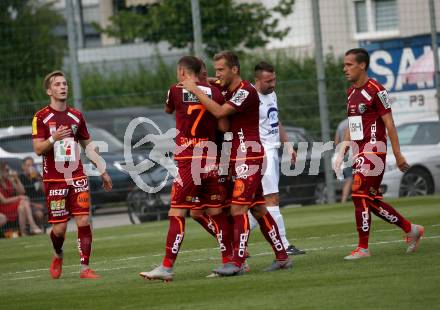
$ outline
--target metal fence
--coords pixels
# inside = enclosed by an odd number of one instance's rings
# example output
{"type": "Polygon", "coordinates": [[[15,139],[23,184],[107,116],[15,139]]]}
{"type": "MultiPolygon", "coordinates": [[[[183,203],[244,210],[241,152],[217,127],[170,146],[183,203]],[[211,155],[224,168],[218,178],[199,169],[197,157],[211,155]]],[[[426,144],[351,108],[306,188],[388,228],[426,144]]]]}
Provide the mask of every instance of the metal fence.
{"type": "MultiPolygon", "coordinates": [[[[342,73],[342,56],[347,49],[360,46],[367,49],[371,56],[370,75],[386,86],[392,96],[394,116],[397,124],[424,118],[439,117],[439,74],[437,54],[439,42],[440,6],[432,0],[337,0],[225,1],[195,0],[176,1],[132,0],[86,0],[46,1],[5,1],[0,4],[1,41],[0,74],[0,93],[1,161],[5,161],[16,170],[21,171],[21,161],[31,150],[29,132],[14,130],[19,126],[29,126],[34,113],[47,103],[47,97],[41,85],[45,74],[60,67],[69,73],[71,90],[71,104],[86,113],[95,109],[106,112],[90,112],[90,124],[96,126],[97,135],[103,134],[100,129],[107,130],[119,140],[129,117],[155,115],[165,128],[170,122],[153,109],[162,108],[168,86],[175,82],[175,64],[182,55],[193,54],[204,58],[212,75],[211,55],[226,47],[240,52],[243,77],[253,81],[253,67],[258,60],[267,59],[275,65],[278,81],[276,90],[279,100],[280,118],[294,141],[332,141],[338,123],[345,118],[345,90],[348,85],[342,73]],[[103,119],[119,121],[104,124],[103,119]]],[[[140,192],[132,181],[118,173],[119,160],[110,163],[119,182],[113,197],[100,192],[99,179],[91,180],[93,202],[98,209],[114,204],[125,206],[130,197],[134,208],[145,216],[142,220],[161,219],[165,213],[163,206],[169,203],[169,193],[149,194],[140,192]]],[[[281,179],[282,200],[299,203],[329,202],[339,199],[340,185],[330,168],[330,152],[326,152],[319,175],[312,178],[293,177],[281,179]]],[[[115,146],[115,154],[122,151],[115,146]]]]}

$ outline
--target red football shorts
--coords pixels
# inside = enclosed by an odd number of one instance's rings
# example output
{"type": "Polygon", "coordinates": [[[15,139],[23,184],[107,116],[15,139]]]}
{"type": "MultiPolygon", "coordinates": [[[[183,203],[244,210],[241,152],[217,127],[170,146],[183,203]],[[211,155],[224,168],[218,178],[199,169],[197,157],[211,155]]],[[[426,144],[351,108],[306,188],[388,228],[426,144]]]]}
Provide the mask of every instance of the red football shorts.
{"type": "Polygon", "coordinates": [[[186,160],[180,160],[177,162],[178,170],[178,174],[173,183],[171,194],[171,208],[178,208],[193,209],[216,208],[223,207],[226,201],[228,193],[228,180],[227,176],[223,176],[219,177],[218,172],[218,165],[214,163],[206,165],[206,161],[199,162],[190,159],[186,160]]]}
{"type": "Polygon", "coordinates": [[[230,168],[232,175],[233,188],[232,193],[232,198],[231,205],[240,205],[252,207],[258,204],[265,204],[262,188],[262,177],[261,170],[262,172],[263,158],[260,159],[246,159],[234,161],[231,161],[230,168]]]}
{"type": "Polygon", "coordinates": [[[90,199],[88,179],[85,177],[67,182],[45,182],[44,186],[45,186],[46,201],[48,210],[49,218],[48,223],[54,223],[65,222],[69,220],[70,216],[89,215],[90,199]]]}
{"type": "Polygon", "coordinates": [[[373,199],[382,199],[382,194],[380,188],[385,168],[386,154],[382,153],[372,153],[361,153],[354,157],[353,172],[352,195],[354,197],[363,197],[373,199]]]}

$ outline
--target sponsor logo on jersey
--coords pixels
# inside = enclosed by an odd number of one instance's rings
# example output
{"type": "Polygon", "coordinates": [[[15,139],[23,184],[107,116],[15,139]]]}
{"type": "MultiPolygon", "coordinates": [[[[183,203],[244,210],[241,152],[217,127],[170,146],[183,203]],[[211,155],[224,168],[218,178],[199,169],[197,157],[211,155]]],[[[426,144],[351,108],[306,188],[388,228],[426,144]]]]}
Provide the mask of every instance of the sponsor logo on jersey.
{"type": "Polygon", "coordinates": [[[239,179],[245,179],[249,176],[247,176],[247,172],[249,171],[249,166],[246,164],[241,164],[235,168],[237,177],[239,179]]]}
{"type": "Polygon", "coordinates": [[[390,109],[391,107],[390,99],[389,98],[388,94],[386,90],[384,90],[377,93],[378,97],[380,100],[385,109],[390,109]]]}
{"type": "Polygon", "coordinates": [[[239,89],[233,96],[229,101],[238,106],[240,106],[245,101],[249,94],[249,92],[248,91],[243,89],[239,89]]]}
{"type": "Polygon", "coordinates": [[[240,146],[240,148],[241,152],[246,153],[246,151],[245,136],[243,130],[242,127],[238,133],[239,140],[240,146]]]}
{"type": "Polygon", "coordinates": [[[86,187],[88,185],[88,181],[87,178],[81,178],[83,179],[74,180],[73,182],[73,186],[76,188],[82,187],[86,187]]]}
{"type": "Polygon", "coordinates": [[[77,203],[79,207],[84,208],[88,208],[90,204],[90,200],[89,193],[87,192],[81,192],[77,197],[77,203]]]}
{"type": "Polygon", "coordinates": [[[270,108],[269,108],[267,113],[267,117],[269,121],[272,128],[276,128],[279,126],[278,115],[278,110],[274,107],[270,108]]]}
{"type": "Polygon", "coordinates": [[[233,196],[235,198],[240,196],[244,193],[245,189],[245,183],[240,179],[236,179],[234,183],[233,196]]]}
{"type": "Polygon", "coordinates": [[[52,211],[65,209],[65,199],[61,199],[63,200],[54,200],[50,202],[50,208],[52,211]]]}
{"type": "MultiPolygon", "coordinates": [[[[194,93],[189,92],[185,89],[183,89],[182,92],[183,98],[182,96],[182,101],[185,102],[191,102],[196,103],[200,102],[198,97],[193,94],[194,93]]],[[[202,90],[209,98],[212,98],[212,90],[208,87],[200,86],[199,84],[198,88],[202,90]]]]}
{"type": "Polygon", "coordinates": [[[371,144],[375,144],[377,142],[376,135],[377,129],[376,120],[371,126],[371,133],[370,142],[371,144]]]}

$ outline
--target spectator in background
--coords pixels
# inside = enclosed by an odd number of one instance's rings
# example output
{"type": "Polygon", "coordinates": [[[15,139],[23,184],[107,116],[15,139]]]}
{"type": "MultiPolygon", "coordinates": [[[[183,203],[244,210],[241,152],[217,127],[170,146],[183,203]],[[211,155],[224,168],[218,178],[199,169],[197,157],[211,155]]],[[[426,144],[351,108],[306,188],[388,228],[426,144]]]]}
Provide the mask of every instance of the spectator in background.
{"type": "MultiPolygon", "coordinates": [[[[353,170],[351,165],[349,165],[343,169],[343,176],[344,182],[342,191],[341,202],[344,203],[346,202],[348,198],[351,193],[351,188],[353,179],[352,174],[353,170]]],[[[343,140],[345,132],[347,129],[348,131],[348,118],[344,118],[339,124],[336,131],[334,140],[336,146],[337,145],[345,140],[343,140]]]]}
{"type": "Polygon", "coordinates": [[[31,207],[34,217],[36,221],[40,227],[44,224],[45,215],[46,211],[44,205],[45,200],[45,196],[43,190],[43,185],[42,178],[35,166],[34,161],[32,157],[25,157],[22,162],[22,167],[23,173],[19,177],[25,191],[25,195],[30,198],[31,203],[31,207]]]}
{"type": "Polygon", "coordinates": [[[23,236],[27,235],[26,224],[28,223],[30,227],[30,234],[41,234],[42,232],[40,228],[36,224],[33,217],[29,199],[28,197],[24,195],[25,191],[23,186],[21,183],[17,173],[9,168],[5,163],[0,163],[0,212],[4,214],[9,222],[13,222],[18,219],[20,234],[23,236]]]}

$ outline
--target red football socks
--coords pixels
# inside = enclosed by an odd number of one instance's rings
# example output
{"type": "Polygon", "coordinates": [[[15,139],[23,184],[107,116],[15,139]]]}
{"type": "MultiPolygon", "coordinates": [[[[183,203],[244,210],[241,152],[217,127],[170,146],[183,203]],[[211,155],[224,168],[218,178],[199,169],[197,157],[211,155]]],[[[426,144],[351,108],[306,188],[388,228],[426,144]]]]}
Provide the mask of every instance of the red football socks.
{"type": "Polygon", "coordinates": [[[64,236],[58,237],[60,236],[54,235],[56,234],[52,231],[51,230],[50,236],[53,246],[55,253],[59,256],[61,256],[63,252],[62,248],[65,239],[64,236]]]}
{"type": "Polygon", "coordinates": [[[250,231],[249,228],[249,221],[247,213],[233,216],[234,223],[233,250],[233,258],[234,262],[237,266],[241,267],[244,262],[246,258],[246,249],[250,231]]]}
{"type": "Polygon", "coordinates": [[[394,224],[400,227],[405,233],[409,233],[411,230],[411,223],[404,217],[395,209],[390,205],[380,200],[377,199],[373,201],[369,201],[371,211],[377,216],[381,218],[391,224],[394,224]]]}
{"type": "Polygon", "coordinates": [[[216,229],[215,224],[212,217],[208,215],[201,215],[203,216],[192,218],[196,221],[210,234],[215,238],[216,238],[217,233],[216,229]]]}
{"type": "Polygon", "coordinates": [[[229,220],[228,215],[223,212],[220,213],[211,217],[215,223],[218,232],[216,236],[220,249],[222,257],[222,263],[224,264],[230,262],[232,258],[233,252],[232,238],[231,231],[232,231],[231,224],[229,220]]]}
{"type": "Polygon", "coordinates": [[[184,238],[185,224],[185,218],[180,216],[169,216],[169,227],[166,244],[166,253],[162,263],[164,267],[170,268],[173,267],[174,263],[176,259],[184,238]]]}
{"type": "Polygon", "coordinates": [[[286,260],[288,257],[281,240],[277,225],[275,221],[268,211],[263,217],[257,220],[259,224],[261,232],[265,238],[271,245],[275,254],[277,260],[286,260]]]}
{"type": "Polygon", "coordinates": [[[91,230],[90,225],[86,225],[88,226],[82,226],[78,227],[78,240],[77,238],[78,247],[80,255],[80,259],[81,265],[89,265],[89,259],[91,254],[92,234],[91,230]]]}
{"type": "Polygon", "coordinates": [[[369,234],[371,225],[371,216],[370,209],[365,198],[353,197],[352,199],[354,203],[355,207],[355,215],[356,223],[359,239],[358,243],[358,247],[368,249],[369,234]]]}

